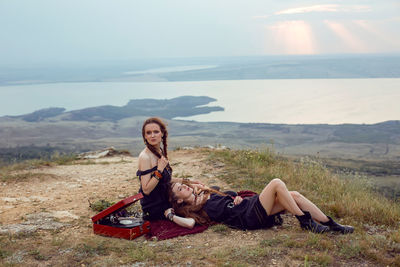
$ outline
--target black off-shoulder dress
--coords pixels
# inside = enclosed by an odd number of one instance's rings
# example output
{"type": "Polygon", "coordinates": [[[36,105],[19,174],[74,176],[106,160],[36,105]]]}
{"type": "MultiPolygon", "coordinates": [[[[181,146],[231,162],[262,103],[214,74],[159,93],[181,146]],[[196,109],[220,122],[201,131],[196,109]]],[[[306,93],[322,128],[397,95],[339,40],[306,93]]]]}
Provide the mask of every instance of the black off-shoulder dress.
{"type": "MultiPolygon", "coordinates": [[[[148,220],[160,220],[165,219],[164,211],[169,208],[172,208],[168,200],[168,184],[171,180],[171,169],[168,164],[164,169],[162,173],[163,177],[159,181],[156,187],[147,195],[143,192],[141,185],[139,191],[145,196],[139,201],[142,207],[143,213],[143,219],[148,220]]],[[[139,178],[140,181],[141,176],[151,173],[157,170],[157,165],[151,169],[143,171],[138,170],[136,174],[139,178]]]]}
{"type": "Polygon", "coordinates": [[[273,215],[269,216],[259,201],[259,195],[255,195],[251,197],[245,198],[243,200],[239,205],[234,205],[232,196],[223,196],[216,194],[211,194],[210,198],[208,199],[203,208],[212,221],[223,223],[231,227],[232,227],[244,230],[248,230],[266,228],[272,227],[274,224],[275,216],[273,215]]]}

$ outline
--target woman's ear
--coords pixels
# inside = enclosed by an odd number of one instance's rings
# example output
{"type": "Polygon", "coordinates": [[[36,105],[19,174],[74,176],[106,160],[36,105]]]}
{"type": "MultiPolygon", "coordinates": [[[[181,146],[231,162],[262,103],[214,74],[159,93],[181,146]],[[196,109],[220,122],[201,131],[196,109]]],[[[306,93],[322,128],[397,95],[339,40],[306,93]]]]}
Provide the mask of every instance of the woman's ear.
{"type": "Polygon", "coordinates": [[[178,199],[177,202],[179,204],[181,204],[183,201],[183,199],[178,199]]]}

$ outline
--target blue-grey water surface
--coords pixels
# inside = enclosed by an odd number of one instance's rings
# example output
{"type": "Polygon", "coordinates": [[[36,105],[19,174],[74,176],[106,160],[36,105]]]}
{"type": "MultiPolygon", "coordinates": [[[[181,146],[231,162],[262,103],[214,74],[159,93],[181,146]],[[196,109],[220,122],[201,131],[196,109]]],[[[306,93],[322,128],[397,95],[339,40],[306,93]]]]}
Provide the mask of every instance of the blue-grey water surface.
{"type": "Polygon", "coordinates": [[[25,85],[0,86],[0,116],[25,114],[42,108],[53,107],[63,107],[70,110],[102,105],[124,105],[131,99],[149,98],[162,99],[171,98],[186,95],[198,96],[203,95],[218,99],[208,105],[218,105],[224,107],[226,111],[184,118],[202,121],[266,122],[271,123],[308,124],[321,123],[337,124],[342,123],[374,123],[389,120],[400,120],[400,78],[393,79],[297,79],[275,80],[233,80],[182,82],[106,82],[74,83],[56,83],[25,85]]]}

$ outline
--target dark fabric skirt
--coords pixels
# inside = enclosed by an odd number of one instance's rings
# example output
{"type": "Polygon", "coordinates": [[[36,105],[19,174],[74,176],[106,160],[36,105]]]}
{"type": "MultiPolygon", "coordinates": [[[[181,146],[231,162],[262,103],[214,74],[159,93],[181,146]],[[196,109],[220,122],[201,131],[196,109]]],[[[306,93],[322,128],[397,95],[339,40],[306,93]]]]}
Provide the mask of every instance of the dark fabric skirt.
{"type": "Polygon", "coordinates": [[[232,208],[233,215],[232,219],[233,227],[236,227],[240,229],[247,230],[266,228],[272,227],[274,224],[274,216],[269,216],[263,207],[259,199],[259,194],[251,197],[243,199],[242,203],[243,203],[245,207],[241,207],[238,205],[232,208]],[[237,214],[235,209],[236,207],[240,207],[237,214]]]}
{"type": "Polygon", "coordinates": [[[259,195],[257,194],[250,197],[245,197],[239,205],[234,205],[233,200],[230,196],[224,196],[212,194],[210,198],[206,203],[204,209],[212,221],[223,223],[231,227],[246,230],[266,228],[274,226],[275,216],[268,216],[259,199],[259,195]]]}

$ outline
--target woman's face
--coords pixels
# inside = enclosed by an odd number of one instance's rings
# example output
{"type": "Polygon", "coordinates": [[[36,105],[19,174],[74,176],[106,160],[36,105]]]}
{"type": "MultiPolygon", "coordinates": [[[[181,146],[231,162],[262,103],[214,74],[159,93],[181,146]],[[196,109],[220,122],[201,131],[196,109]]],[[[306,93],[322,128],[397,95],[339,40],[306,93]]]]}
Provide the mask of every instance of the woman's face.
{"type": "Polygon", "coordinates": [[[193,189],[190,187],[184,184],[179,183],[175,183],[172,188],[172,191],[174,195],[178,200],[178,202],[181,202],[187,199],[192,196],[193,192],[193,189]],[[182,201],[179,201],[180,200],[182,201]]]}
{"type": "Polygon", "coordinates": [[[155,146],[159,145],[161,143],[163,135],[161,131],[160,126],[156,123],[150,123],[145,126],[145,138],[150,145],[155,146]]]}

